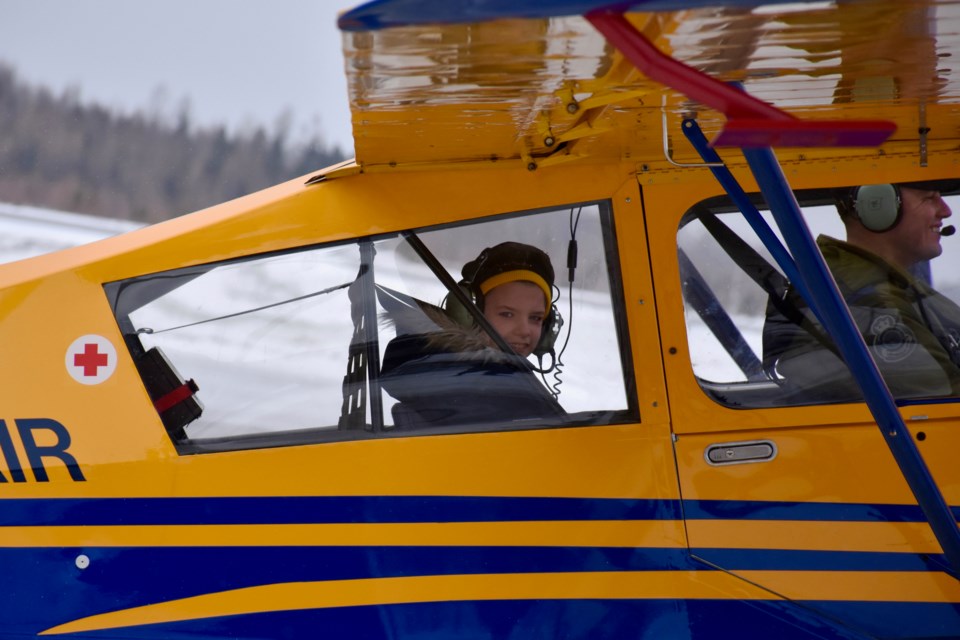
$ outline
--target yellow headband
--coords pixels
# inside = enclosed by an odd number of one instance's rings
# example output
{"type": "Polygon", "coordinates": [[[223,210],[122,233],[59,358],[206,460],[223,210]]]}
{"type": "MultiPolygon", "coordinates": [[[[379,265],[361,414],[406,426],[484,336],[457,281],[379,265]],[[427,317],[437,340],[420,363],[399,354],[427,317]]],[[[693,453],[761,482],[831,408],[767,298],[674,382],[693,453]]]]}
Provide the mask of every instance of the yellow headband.
{"type": "Polygon", "coordinates": [[[494,288],[505,283],[517,281],[528,281],[536,285],[543,291],[546,301],[546,306],[549,310],[552,300],[551,289],[543,277],[533,271],[527,270],[513,270],[498,274],[489,278],[480,284],[480,291],[485,295],[494,288]]]}

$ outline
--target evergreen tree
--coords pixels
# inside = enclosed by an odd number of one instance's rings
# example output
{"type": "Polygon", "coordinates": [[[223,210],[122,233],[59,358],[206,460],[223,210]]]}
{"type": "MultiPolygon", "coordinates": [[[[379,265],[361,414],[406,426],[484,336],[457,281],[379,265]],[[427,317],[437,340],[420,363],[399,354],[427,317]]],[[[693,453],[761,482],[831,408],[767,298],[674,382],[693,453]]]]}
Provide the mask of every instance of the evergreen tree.
{"type": "MultiPolygon", "coordinates": [[[[124,115],[97,105],[83,105],[75,88],[57,96],[45,89],[32,87],[20,81],[13,69],[0,63],[0,201],[141,221],[156,222],[226,201],[328,166],[344,159],[346,154],[317,137],[304,141],[290,141],[290,113],[282,114],[272,135],[262,128],[229,135],[223,127],[197,128],[192,122],[189,102],[182,102],[175,115],[168,117],[159,101],[146,113],[124,115]]],[[[166,94],[161,88],[158,101],[166,94]]]]}

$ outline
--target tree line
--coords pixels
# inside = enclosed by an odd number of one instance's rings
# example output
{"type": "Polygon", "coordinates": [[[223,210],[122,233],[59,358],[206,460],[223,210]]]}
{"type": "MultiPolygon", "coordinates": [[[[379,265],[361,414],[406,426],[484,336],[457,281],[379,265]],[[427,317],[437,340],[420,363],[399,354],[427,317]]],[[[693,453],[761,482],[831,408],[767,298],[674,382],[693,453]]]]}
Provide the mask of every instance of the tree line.
{"type": "Polygon", "coordinates": [[[345,152],[325,144],[318,134],[307,140],[290,140],[287,113],[272,133],[260,127],[232,134],[222,127],[193,127],[186,107],[170,118],[161,112],[124,114],[93,104],[81,104],[76,89],[58,94],[23,82],[12,67],[0,63],[0,201],[153,223],[229,200],[322,168],[346,158],[345,152]]]}

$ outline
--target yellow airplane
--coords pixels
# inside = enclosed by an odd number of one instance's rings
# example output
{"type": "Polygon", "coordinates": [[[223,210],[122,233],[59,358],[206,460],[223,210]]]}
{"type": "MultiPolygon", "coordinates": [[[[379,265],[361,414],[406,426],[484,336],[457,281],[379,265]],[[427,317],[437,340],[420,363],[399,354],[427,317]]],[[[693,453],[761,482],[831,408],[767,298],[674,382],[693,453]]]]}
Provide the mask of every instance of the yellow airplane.
{"type": "MultiPolygon", "coordinates": [[[[960,420],[949,345],[935,358],[920,331],[890,310],[873,315],[866,335],[813,240],[821,232],[843,239],[837,201],[880,235],[906,229],[905,206],[919,192],[936,215],[918,233],[941,256],[895,274],[920,292],[957,290],[956,246],[945,221],[960,172],[960,3],[955,0],[794,2],[687,0],[615,3],[377,0],[341,16],[357,159],[197,213],[96,243],[0,267],[0,352],[4,357],[0,427],[0,638],[534,638],[835,639],[960,637],[960,420]],[[777,317],[780,330],[811,344],[795,362],[773,354],[785,333],[770,333],[777,317]]],[[[909,308],[937,315],[922,296],[909,308]]],[[[936,340],[960,339],[945,325],[936,340]]]]}

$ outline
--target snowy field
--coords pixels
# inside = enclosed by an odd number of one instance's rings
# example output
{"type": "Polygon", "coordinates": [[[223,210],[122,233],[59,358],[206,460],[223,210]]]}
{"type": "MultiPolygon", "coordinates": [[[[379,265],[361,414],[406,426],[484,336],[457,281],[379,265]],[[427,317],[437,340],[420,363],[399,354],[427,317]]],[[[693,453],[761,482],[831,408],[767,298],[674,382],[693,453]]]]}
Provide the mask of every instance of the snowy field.
{"type": "Polygon", "coordinates": [[[132,222],[20,205],[0,203],[0,263],[6,263],[94,241],[138,228],[140,224],[132,222]]]}

